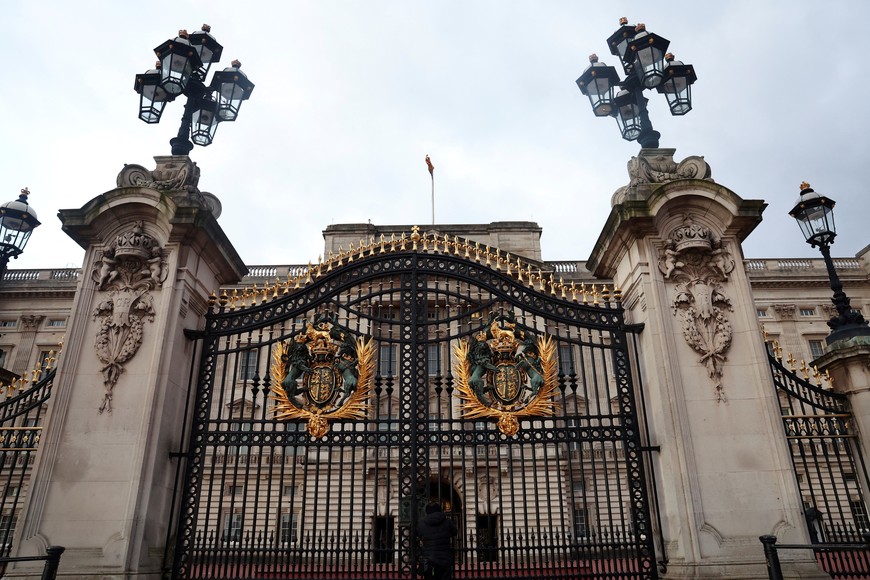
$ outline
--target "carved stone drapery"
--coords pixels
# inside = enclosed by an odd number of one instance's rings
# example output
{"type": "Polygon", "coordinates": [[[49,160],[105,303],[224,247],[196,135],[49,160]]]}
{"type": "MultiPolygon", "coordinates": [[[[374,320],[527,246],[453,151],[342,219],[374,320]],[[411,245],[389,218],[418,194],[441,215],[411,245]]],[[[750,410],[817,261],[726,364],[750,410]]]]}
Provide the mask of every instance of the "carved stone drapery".
{"type": "Polygon", "coordinates": [[[166,261],[165,252],[154,238],[145,232],[143,222],[137,221],[130,230],[121,233],[103,252],[93,269],[91,276],[99,291],[106,293],[107,298],[99,303],[92,315],[99,323],[95,346],[96,355],[104,365],[102,369],[105,393],[98,412],[110,411],[114,388],[123,370],[123,365],[135,355],[142,343],[145,321],[153,321],[155,313],[151,290],[161,287],[166,275],[166,261]]]}
{"type": "Polygon", "coordinates": [[[701,355],[699,362],[704,363],[708,375],[714,384],[718,402],[726,402],[722,382],[722,366],[732,340],[732,326],[725,313],[733,309],[729,298],[725,295],[723,287],[735,265],[733,258],[717,235],[705,227],[698,224],[689,216],[685,216],[682,225],[672,230],[662,250],[658,265],[665,278],[675,283],[672,304],[673,313],[679,319],[685,340],[690,347],[701,355]]]}

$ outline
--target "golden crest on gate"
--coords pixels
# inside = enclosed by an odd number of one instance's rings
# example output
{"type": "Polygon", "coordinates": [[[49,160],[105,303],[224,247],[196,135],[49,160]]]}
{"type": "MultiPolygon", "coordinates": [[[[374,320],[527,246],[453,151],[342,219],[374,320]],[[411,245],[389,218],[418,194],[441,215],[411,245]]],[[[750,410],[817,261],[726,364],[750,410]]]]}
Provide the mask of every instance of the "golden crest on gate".
{"type": "Polygon", "coordinates": [[[372,386],[375,349],[371,339],[354,337],[349,330],[339,325],[334,315],[319,315],[291,340],[279,343],[275,349],[271,368],[273,409],[276,419],[285,420],[306,419],[308,433],[315,438],[323,437],[329,430],[329,419],[361,419],[367,417],[369,396],[372,386]]]}
{"type": "Polygon", "coordinates": [[[492,315],[469,339],[455,344],[453,348],[454,360],[453,372],[456,378],[457,394],[461,401],[460,408],[464,418],[497,418],[499,430],[510,437],[519,431],[519,418],[534,416],[553,416],[558,406],[552,398],[558,385],[558,367],[555,341],[550,336],[537,336],[531,330],[517,323],[512,313],[492,315]]]}

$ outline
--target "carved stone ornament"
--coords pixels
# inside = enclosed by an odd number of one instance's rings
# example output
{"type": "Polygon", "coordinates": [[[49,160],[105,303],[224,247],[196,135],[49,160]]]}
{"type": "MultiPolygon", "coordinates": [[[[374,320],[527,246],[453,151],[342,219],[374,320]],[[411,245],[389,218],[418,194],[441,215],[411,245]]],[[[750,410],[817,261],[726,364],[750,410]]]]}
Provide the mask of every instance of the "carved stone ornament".
{"type": "Polygon", "coordinates": [[[142,343],[145,320],[153,321],[155,313],[150,291],[161,287],[166,275],[166,265],[165,252],[153,237],[144,232],[143,222],[137,220],[131,229],[120,234],[102,253],[91,274],[92,279],[97,285],[97,290],[106,293],[106,299],[100,302],[93,312],[93,318],[99,322],[95,345],[96,355],[104,365],[102,369],[105,393],[98,412],[112,411],[113,390],[123,370],[123,365],[135,355],[142,343]]]}
{"type": "Polygon", "coordinates": [[[773,306],[780,320],[790,320],[795,318],[795,312],[796,308],[794,304],[774,304],[773,306]]]}
{"type": "Polygon", "coordinates": [[[152,172],[140,165],[134,164],[126,164],[117,177],[116,182],[117,187],[146,187],[169,194],[179,205],[202,207],[210,211],[217,219],[220,215],[222,210],[221,204],[217,197],[208,192],[203,192],[198,189],[198,183],[200,176],[200,171],[196,163],[186,156],[155,156],[156,167],[152,172]]]}
{"type": "Polygon", "coordinates": [[[679,162],[674,161],[673,156],[675,149],[642,149],[639,155],[630,159],[627,168],[630,180],[629,184],[618,189],[614,194],[611,200],[612,206],[622,202],[626,199],[638,195],[643,195],[643,191],[648,190],[651,184],[658,184],[685,179],[698,179],[712,181],[710,167],[702,156],[690,156],[679,162]]]}
{"type": "Polygon", "coordinates": [[[42,315],[22,315],[20,321],[21,319],[21,328],[26,331],[31,330],[37,330],[41,322],[45,317],[42,315]]]}
{"type": "Polygon", "coordinates": [[[685,340],[690,347],[701,355],[699,361],[705,365],[708,375],[714,384],[718,402],[726,401],[721,381],[723,363],[732,341],[732,327],[726,316],[727,311],[733,310],[730,300],[724,293],[723,286],[735,265],[734,259],[717,236],[707,228],[697,224],[689,216],[685,216],[682,225],[673,230],[664,245],[658,265],[665,278],[675,283],[672,304],[673,313],[679,319],[685,340]]]}

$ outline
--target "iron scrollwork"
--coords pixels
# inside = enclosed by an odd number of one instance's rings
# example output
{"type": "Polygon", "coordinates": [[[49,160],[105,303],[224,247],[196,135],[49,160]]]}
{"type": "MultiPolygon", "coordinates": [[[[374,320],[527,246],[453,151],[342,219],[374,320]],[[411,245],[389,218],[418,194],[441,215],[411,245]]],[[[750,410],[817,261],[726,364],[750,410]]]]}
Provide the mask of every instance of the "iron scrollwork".
{"type": "Polygon", "coordinates": [[[461,401],[460,409],[465,418],[497,418],[497,426],[504,435],[513,436],[519,431],[518,418],[533,416],[553,416],[557,407],[553,395],[558,386],[558,368],[555,341],[549,336],[538,336],[515,321],[514,316],[510,314],[492,315],[469,340],[456,343],[453,348],[455,360],[454,373],[456,377],[457,393],[461,401]]]}
{"type": "Polygon", "coordinates": [[[320,315],[292,340],[280,343],[274,351],[271,369],[272,379],[272,398],[275,402],[273,410],[276,420],[307,420],[307,432],[314,438],[323,437],[329,430],[328,420],[341,419],[364,419],[368,412],[368,399],[372,386],[375,346],[370,338],[355,338],[349,330],[339,325],[333,316],[320,315]]]}

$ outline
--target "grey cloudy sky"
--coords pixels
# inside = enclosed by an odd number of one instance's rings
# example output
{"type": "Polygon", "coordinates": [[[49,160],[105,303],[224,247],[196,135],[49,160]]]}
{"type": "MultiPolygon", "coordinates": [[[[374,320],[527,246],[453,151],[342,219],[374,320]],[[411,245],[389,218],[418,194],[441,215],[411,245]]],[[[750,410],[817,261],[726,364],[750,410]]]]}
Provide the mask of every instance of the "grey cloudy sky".
{"type": "Polygon", "coordinates": [[[669,39],[677,58],[696,67],[694,110],[684,117],[670,117],[663,96],[649,92],[652,123],[662,133],[661,146],[677,148],[676,159],[702,154],[711,165],[714,179],[745,198],[768,201],[764,221],[743,246],[747,257],[816,257],[788,215],[803,179],[837,201],[838,235],[834,255],[852,256],[870,242],[866,176],[870,131],[866,41],[860,25],[870,19],[870,3],[862,1],[605,2],[555,1],[322,1],[240,2],[180,0],[153,6],[142,2],[79,0],[75,2],[6,0],[0,25],[4,62],[0,109],[3,114],[0,201],[12,200],[26,184],[42,223],[22,257],[11,268],[79,266],[84,252],[61,232],[57,209],[78,207],[112,187],[124,162],[153,167],[153,155],[166,155],[182,114],[181,101],[168,105],[159,126],[139,122],[133,77],[154,65],[153,48],[183,28],[193,31],[206,21],[225,48],[221,68],[237,57],[256,88],[235,123],[222,123],[210,148],[196,147],[191,155],[201,169],[200,189],[216,194],[224,204],[220,223],[247,264],[304,263],[322,252],[321,230],[331,222],[430,223],[430,184],[423,157],[430,153],[436,167],[436,220],[440,223],[474,223],[501,220],[535,220],[542,226],[545,259],[586,259],[608,215],[611,194],[628,180],[625,165],[640,146],[621,140],[614,120],[596,118],[574,83],[593,51],[615,66],[604,42],[624,15],[669,39]]]}

